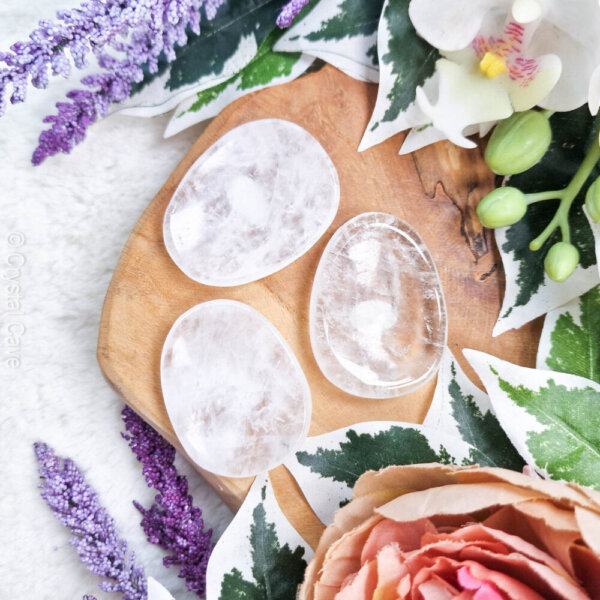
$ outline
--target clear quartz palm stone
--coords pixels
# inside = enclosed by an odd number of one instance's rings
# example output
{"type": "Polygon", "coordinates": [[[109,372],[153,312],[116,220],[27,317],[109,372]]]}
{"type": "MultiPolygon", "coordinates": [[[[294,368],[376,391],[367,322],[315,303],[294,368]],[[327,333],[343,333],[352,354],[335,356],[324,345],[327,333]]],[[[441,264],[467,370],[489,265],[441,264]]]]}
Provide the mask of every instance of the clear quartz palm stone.
{"type": "Polygon", "coordinates": [[[260,313],[246,304],[231,300],[215,300],[196,305],[178,318],[166,338],[161,357],[161,385],[168,414],[175,431],[186,452],[200,467],[222,476],[237,477],[251,476],[277,466],[298,448],[307,435],[311,414],[311,395],[305,376],[295,356],[277,329],[260,313]]]}
{"type": "Polygon", "coordinates": [[[166,248],[172,259],[187,276],[206,285],[228,287],[255,281],[278,271],[293,262],[310,249],[329,227],[338,209],[340,193],[338,176],[332,161],[317,140],[300,126],[281,119],[263,119],[241,125],[228,132],[203,153],[190,168],[176,190],[166,210],[163,226],[163,235],[166,248]]]}
{"type": "Polygon", "coordinates": [[[447,319],[442,287],[432,258],[422,239],[409,225],[391,214],[372,212],[358,215],[340,227],[326,246],[315,275],[310,302],[310,336],[313,353],[322,372],[331,383],[349,394],[369,398],[393,398],[414,390],[423,384],[436,373],[447,339],[447,319]]]}

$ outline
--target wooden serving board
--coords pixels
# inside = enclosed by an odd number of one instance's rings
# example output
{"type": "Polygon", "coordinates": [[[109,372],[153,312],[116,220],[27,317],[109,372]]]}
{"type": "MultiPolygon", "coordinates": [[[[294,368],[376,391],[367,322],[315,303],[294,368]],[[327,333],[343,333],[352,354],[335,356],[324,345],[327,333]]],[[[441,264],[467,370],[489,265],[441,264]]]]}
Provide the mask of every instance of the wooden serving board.
{"type": "MultiPolygon", "coordinates": [[[[364,420],[398,420],[422,423],[432,397],[435,380],[405,397],[387,400],[367,400],[348,395],[327,382],[313,358],[308,335],[308,308],[312,282],[322,250],[336,229],[350,218],[365,211],[391,212],[412,225],[422,236],[436,262],[445,294],[449,320],[449,346],[469,376],[478,381],[460,352],[467,347],[489,352],[521,365],[533,366],[541,327],[541,319],[495,339],[490,336],[500,308],[504,285],[500,259],[490,231],[483,230],[474,213],[477,202],[494,186],[494,176],[485,165],[480,149],[465,150],[448,143],[439,143],[407,156],[397,155],[404,133],[360,154],[356,150],[376,101],[376,85],[361,83],[328,66],[318,72],[279,87],[263,90],[235,102],[216,117],[183,159],[141,217],[126,243],[106,296],[99,333],[98,358],[105,376],[140,415],[181,450],[164,407],[159,378],[161,349],[170,327],[179,315],[197,303],[215,298],[230,298],[242,301],[259,310],[278,328],[295,353],[309,381],[313,399],[312,436],[364,420]],[[226,132],[244,122],[267,117],[287,119],[301,125],[320,141],[338,169],[341,186],[340,208],[330,229],[309,252],[285,269],[257,282],[233,288],[206,287],[187,278],[172,262],[165,249],[162,236],[163,215],[170,198],[189,167],[212,144],[226,132]]],[[[283,510],[311,544],[316,542],[322,528],[287,470],[281,466],[271,473],[277,498],[283,510]]],[[[250,485],[250,479],[229,479],[202,473],[233,510],[240,505],[250,485]]]]}

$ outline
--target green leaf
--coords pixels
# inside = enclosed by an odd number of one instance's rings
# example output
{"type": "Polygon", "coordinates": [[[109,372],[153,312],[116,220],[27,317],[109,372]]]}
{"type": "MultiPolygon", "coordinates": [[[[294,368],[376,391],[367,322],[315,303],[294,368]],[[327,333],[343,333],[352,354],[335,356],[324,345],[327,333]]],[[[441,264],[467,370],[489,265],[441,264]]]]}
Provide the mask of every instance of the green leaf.
{"type": "MultiPolygon", "coordinates": [[[[307,564],[304,558],[304,548],[299,546],[292,550],[288,544],[281,545],[275,530],[275,524],[267,521],[265,509],[261,502],[253,510],[253,520],[250,531],[250,537],[253,581],[246,580],[238,569],[234,568],[224,575],[221,584],[220,600],[295,600],[298,587],[302,582],[307,564]]],[[[265,500],[266,487],[262,487],[262,501],[265,500]]]]}
{"type": "Polygon", "coordinates": [[[313,454],[299,451],[296,455],[299,464],[309,467],[311,471],[339,482],[344,482],[351,488],[360,475],[369,470],[375,470],[392,465],[411,464],[443,461],[442,457],[432,449],[426,436],[415,429],[400,427],[392,427],[384,431],[374,434],[363,433],[359,435],[352,428],[346,432],[347,441],[340,444],[339,449],[326,449],[320,448],[313,454]]]}
{"type": "Polygon", "coordinates": [[[569,374],[523,368],[475,351],[464,351],[466,355],[486,386],[498,418],[521,453],[530,463],[557,480],[574,481],[600,490],[600,387],[592,381],[569,374]]]}
{"type": "Polygon", "coordinates": [[[274,52],[273,47],[282,34],[282,30],[278,28],[272,31],[259,48],[256,56],[240,73],[240,83],[237,89],[244,90],[248,90],[267,85],[274,79],[290,74],[293,67],[300,58],[301,53],[274,52]]]}
{"type": "Polygon", "coordinates": [[[555,479],[573,480],[600,490],[600,482],[598,476],[600,469],[600,393],[589,386],[581,389],[557,385],[552,378],[548,381],[548,385],[534,392],[523,385],[514,386],[499,377],[500,388],[519,406],[523,407],[543,425],[547,425],[548,429],[542,432],[528,432],[527,446],[534,457],[538,467],[543,468],[555,479]]]}
{"type": "MultiPolygon", "coordinates": [[[[167,66],[169,77],[165,84],[170,91],[176,90],[186,84],[194,83],[204,76],[222,74],[226,63],[239,48],[242,38],[253,36],[258,47],[272,30],[281,6],[281,0],[238,0],[226,2],[219,7],[214,20],[202,19],[200,35],[189,33],[187,45],[176,48],[176,59],[167,66]]],[[[152,80],[154,76],[149,76],[141,83],[142,87],[152,80]]]]}
{"type": "Polygon", "coordinates": [[[339,10],[337,14],[324,22],[320,30],[311,32],[303,37],[311,41],[324,40],[338,40],[359,35],[369,35],[377,31],[379,21],[383,4],[383,0],[343,0],[339,6],[339,10]]]}
{"type": "MultiPolygon", "coordinates": [[[[391,66],[391,73],[394,77],[387,95],[389,105],[381,121],[393,121],[415,100],[417,87],[422,85],[434,72],[436,62],[440,57],[439,52],[418,35],[408,15],[409,0],[388,0],[383,12],[383,16],[389,35],[388,49],[381,59],[383,64],[391,66]]],[[[387,70],[383,72],[387,75],[387,70]]]]}
{"type": "Polygon", "coordinates": [[[215,86],[201,91],[196,94],[196,99],[192,105],[185,112],[181,111],[177,111],[179,116],[183,116],[187,111],[195,112],[215,101],[228,86],[234,81],[238,79],[238,75],[233,77],[233,78],[215,86]]]}
{"type": "Polygon", "coordinates": [[[469,380],[448,348],[446,348],[440,365],[437,384],[432,403],[424,421],[423,425],[461,439],[469,445],[469,463],[477,463],[484,466],[501,467],[521,471],[525,463],[510,441],[493,412],[489,397],[469,380]]]}
{"type": "Polygon", "coordinates": [[[550,336],[551,347],[549,355],[545,361],[547,366],[552,370],[582,376],[600,383],[600,286],[597,286],[576,300],[579,306],[579,318],[577,323],[569,311],[561,313],[557,318],[550,336]]]}
{"type": "Polygon", "coordinates": [[[378,81],[379,76],[376,49],[377,31],[383,0],[332,0],[318,3],[310,13],[301,20],[295,19],[293,24],[276,44],[275,49],[279,51],[293,51],[305,53],[329,63],[354,78],[369,81],[378,81]]]}
{"type": "Polygon", "coordinates": [[[473,446],[470,455],[472,462],[485,466],[500,467],[521,471],[526,464],[512,444],[494,414],[490,411],[483,413],[475,403],[472,395],[463,393],[456,380],[456,368],[452,364],[452,377],[448,390],[451,400],[451,411],[463,440],[473,446]]]}
{"type": "Polygon", "coordinates": [[[437,61],[440,57],[438,50],[429,44],[417,34],[408,14],[409,0],[386,0],[382,12],[382,16],[378,31],[377,51],[379,59],[380,73],[378,93],[376,105],[358,150],[364,150],[379,143],[401,131],[413,126],[418,112],[415,108],[416,88],[425,84],[433,75],[437,61]]]}
{"type": "Polygon", "coordinates": [[[307,69],[313,61],[312,57],[305,56],[298,53],[276,52],[272,50],[274,44],[282,34],[282,30],[274,28],[261,45],[252,61],[239,72],[227,80],[211,88],[203,90],[188,98],[177,107],[175,115],[168,124],[164,137],[169,137],[197,123],[213,117],[230,103],[239,98],[251,92],[288,81],[297,77],[307,69]]]}
{"type": "MultiPolygon", "coordinates": [[[[556,292],[557,288],[544,276],[544,258],[550,246],[561,239],[558,229],[539,251],[529,250],[529,242],[540,234],[554,215],[559,202],[550,200],[531,204],[523,219],[505,230],[496,230],[496,237],[501,253],[507,277],[507,286],[500,320],[513,316],[509,325],[495,329],[494,335],[512,327],[516,327],[564,303],[586,291],[597,283],[597,276],[581,278],[590,281],[589,286],[585,287],[585,280],[574,285],[578,278],[574,275],[566,285],[562,284],[560,297],[556,292]],[[539,305],[539,309],[533,306],[521,313],[524,317],[514,315],[518,307],[525,307],[534,301],[539,305]]],[[[590,145],[597,142],[598,117],[591,117],[587,105],[571,112],[557,113],[551,118],[553,139],[548,151],[540,163],[527,171],[509,178],[510,185],[518,188],[527,193],[564,188],[568,184],[580,165],[590,145]]],[[[593,267],[596,263],[593,233],[582,209],[587,189],[585,185],[574,203],[570,213],[571,239],[580,252],[580,265],[576,272],[593,267]]],[[[600,174],[600,169],[597,165],[592,174],[592,179],[600,174]]]]}

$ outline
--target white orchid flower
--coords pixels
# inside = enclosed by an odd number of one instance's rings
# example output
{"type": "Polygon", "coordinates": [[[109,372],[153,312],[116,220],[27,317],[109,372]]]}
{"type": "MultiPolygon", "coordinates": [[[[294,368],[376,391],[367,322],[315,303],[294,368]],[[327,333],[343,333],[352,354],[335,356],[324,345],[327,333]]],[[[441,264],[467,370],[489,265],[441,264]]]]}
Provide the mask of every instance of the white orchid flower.
{"type": "Polygon", "coordinates": [[[405,153],[441,139],[448,139],[464,148],[475,145],[464,136],[477,132],[484,133],[497,121],[508,117],[514,111],[525,111],[537,105],[550,110],[566,111],[575,109],[593,98],[600,104],[600,67],[597,73],[596,95],[592,96],[590,85],[595,66],[600,60],[600,6],[597,0],[410,0],[409,15],[418,33],[441,52],[443,57],[436,65],[437,90],[418,89],[412,129],[400,152],[405,153]]]}

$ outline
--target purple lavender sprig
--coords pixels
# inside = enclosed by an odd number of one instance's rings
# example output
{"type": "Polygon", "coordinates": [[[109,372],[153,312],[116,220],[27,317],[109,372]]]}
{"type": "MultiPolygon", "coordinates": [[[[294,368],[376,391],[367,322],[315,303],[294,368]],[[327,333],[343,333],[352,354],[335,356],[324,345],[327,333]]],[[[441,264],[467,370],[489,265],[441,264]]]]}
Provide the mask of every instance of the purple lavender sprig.
{"type": "Polygon", "coordinates": [[[188,485],[186,477],[179,474],[174,464],[175,449],[129,407],[125,407],[121,413],[127,433],[122,434],[138,459],[144,465],[142,471],[149,487],[153,487],[159,491],[155,498],[155,503],[148,509],[143,508],[138,502],[133,503],[143,516],[141,523],[148,540],[172,553],[163,559],[164,566],[176,565],[180,567],[179,576],[185,579],[187,588],[201,596],[205,595],[206,585],[206,567],[213,546],[211,542],[212,530],[204,530],[201,510],[193,505],[193,500],[188,491],[188,485]]]}
{"type": "MultiPolygon", "coordinates": [[[[51,123],[51,128],[40,134],[39,143],[32,157],[33,164],[38,165],[46,158],[59,152],[67,153],[84,139],[87,128],[99,118],[106,116],[111,103],[120,103],[129,97],[133,83],[143,81],[144,67],[151,73],[158,71],[158,59],[161,54],[170,62],[175,58],[175,45],[184,46],[187,41],[187,27],[199,35],[200,8],[204,0],[120,0],[113,16],[113,0],[108,0],[106,4],[108,11],[102,29],[122,33],[126,30],[131,31],[128,39],[105,35],[103,39],[108,38],[107,44],[119,54],[119,58],[107,53],[97,53],[99,65],[104,72],[84,77],[81,82],[91,90],[73,90],[66,95],[72,101],[57,103],[58,114],[44,118],[44,122],[51,123]]],[[[214,7],[225,0],[207,0],[207,14],[214,15],[214,7]]]]}
{"type": "Polygon", "coordinates": [[[80,559],[93,574],[103,578],[99,585],[104,592],[121,592],[123,600],[147,600],[147,585],[144,569],[135,564],[133,552],[128,555],[126,542],[119,538],[114,521],[100,503],[96,493],[72,460],[58,457],[48,445],[38,442],[33,445],[39,465],[39,474],[42,479],[41,488],[41,496],[64,526],[69,528],[73,534],[70,543],[75,547],[80,559]]]}
{"type": "Polygon", "coordinates": [[[309,1],[310,0],[291,0],[283,6],[279,15],[276,21],[277,26],[283,29],[289,27],[295,18],[309,1]]]}

